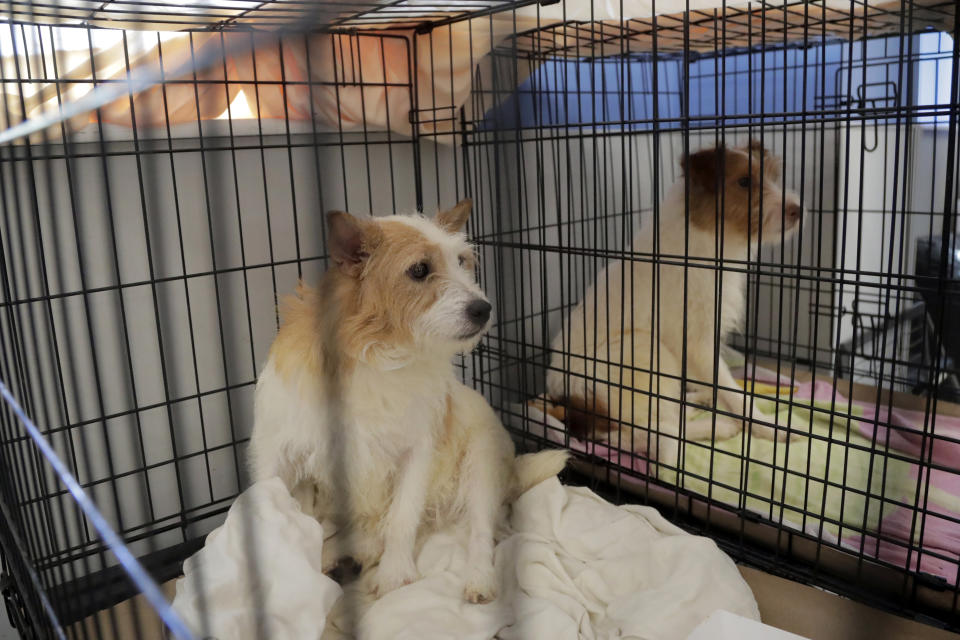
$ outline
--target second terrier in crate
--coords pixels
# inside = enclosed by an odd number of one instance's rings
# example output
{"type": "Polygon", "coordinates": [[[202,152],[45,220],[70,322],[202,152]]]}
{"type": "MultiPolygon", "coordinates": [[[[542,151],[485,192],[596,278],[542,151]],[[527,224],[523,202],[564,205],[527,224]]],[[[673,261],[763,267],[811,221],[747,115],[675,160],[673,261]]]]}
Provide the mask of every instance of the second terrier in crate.
{"type": "Polygon", "coordinates": [[[680,164],[686,176],[670,188],[661,207],[658,232],[648,219],[633,240],[633,251],[642,255],[637,261],[613,261],[602,270],[553,342],[551,366],[547,376],[548,398],[555,404],[550,413],[562,420],[571,434],[580,438],[605,440],[623,449],[646,453],[669,465],[678,461],[680,426],[681,375],[685,368],[687,380],[699,382],[695,403],[722,408],[728,415],[705,415],[686,420],[685,440],[724,439],[737,434],[752,417],[754,433],[765,438],[785,439],[787,432],[761,424],[775,422],[746,398],[716,348],[744,319],[747,260],[755,260],[760,245],[778,243],[798,229],[803,213],[797,194],[783,188],[780,160],[755,141],[743,148],[706,148],[684,158],[680,164]]]}
{"type": "Polygon", "coordinates": [[[374,588],[380,595],[416,579],[415,550],[418,534],[449,523],[464,522],[468,535],[464,599],[485,603],[496,596],[493,561],[494,533],[503,506],[526,489],[558,473],[566,463],[567,452],[551,451],[516,457],[512,441],[485,398],[456,378],[453,357],[474,348],[491,323],[491,306],[475,279],[473,251],[462,232],[472,206],[467,200],[431,219],[416,215],[361,219],[339,211],[328,214],[328,242],[332,265],[315,291],[304,287],[287,304],[285,319],[256,386],[255,424],[249,448],[254,480],[280,476],[307,512],[335,527],[336,533],[324,542],[322,568],[330,572],[347,556],[367,568],[377,564],[374,588]]]}

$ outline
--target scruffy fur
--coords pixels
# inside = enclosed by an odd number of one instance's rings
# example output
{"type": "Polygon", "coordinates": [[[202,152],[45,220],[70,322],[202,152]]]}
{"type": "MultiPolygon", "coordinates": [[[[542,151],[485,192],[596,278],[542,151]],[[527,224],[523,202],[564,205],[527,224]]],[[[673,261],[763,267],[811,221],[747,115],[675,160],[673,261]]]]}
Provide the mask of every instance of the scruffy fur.
{"type": "MultiPolygon", "coordinates": [[[[715,356],[716,339],[722,341],[741,326],[745,308],[745,261],[756,258],[760,243],[779,243],[794,232],[803,214],[797,195],[782,188],[780,161],[756,142],[744,148],[712,148],[695,152],[680,163],[686,177],[671,187],[662,205],[658,235],[649,220],[633,240],[633,250],[643,255],[660,255],[664,262],[656,266],[652,261],[612,262],[602,270],[553,343],[554,352],[547,378],[548,395],[558,405],[553,412],[576,437],[608,440],[622,448],[645,453],[671,465],[678,460],[682,366],[685,358],[687,382],[696,381],[695,403],[719,407],[731,414],[754,419],[753,431],[764,438],[784,438],[787,432],[758,424],[774,422],[743,396],[724,361],[715,356]],[[714,398],[712,386],[720,385],[714,398]],[[723,272],[715,268],[725,262],[723,272]]],[[[715,423],[710,415],[686,421],[685,440],[732,437],[743,428],[743,420],[717,414],[715,423]]]]}
{"type": "Polygon", "coordinates": [[[559,451],[515,457],[513,443],[483,396],[457,381],[451,360],[455,354],[471,350],[488,327],[490,306],[474,278],[474,255],[462,232],[471,204],[466,200],[432,220],[416,215],[362,220],[341,212],[328,213],[330,254],[334,264],[316,290],[301,286],[296,296],[285,302],[284,321],[257,384],[250,454],[253,478],[280,477],[305,509],[337,532],[325,541],[323,567],[330,572],[347,556],[367,568],[378,564],[375,585],[380,595],[418,578],[413,555],[419,532],[465,519],[470,535],[464,597],[471,602],[487,602],[496,596],[493,567],[494,529],[503,506],[525,489],[559,472],[568,454],[559,451]]]}

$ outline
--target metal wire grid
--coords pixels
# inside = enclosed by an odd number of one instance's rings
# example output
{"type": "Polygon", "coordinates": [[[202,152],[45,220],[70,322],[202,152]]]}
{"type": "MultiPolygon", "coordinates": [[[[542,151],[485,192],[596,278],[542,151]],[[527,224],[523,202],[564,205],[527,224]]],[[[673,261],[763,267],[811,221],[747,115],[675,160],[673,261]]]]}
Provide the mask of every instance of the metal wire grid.
{"type": "MultiPolygon", "coordinates": [[[[237,136],[209,139],[198,125],[198,143],[167,139],[118,143],[72,144],[65,131],[63,149],[46,144],[3,148],[5,355],[2,373],[25,403],[55,443],[59,437],[71,467],[82,476],[92,451],[118,448],[111,420],[126,420],[135,464],[83,482],[117,518],[120,532],[158,576],[170,575],[243,484],[236,448],[244,442],[243,411],[263,346],[253,326],[258,292],[268,305],[297,275],[315,273],[323,259],[322,229],[309,227],[309,205],[381,212],[433,206],[467,193],[486,214],[471,223],[471,233],[483,246],[483,282],[496,299],[500,322],[464,372],[509,417],[512,401],[540,392],[550,334],[605,259],[684,261],[684,256],[641,256],[618,245],[639,218],[658,215],[657,186],[671,179],[680,153],[743,129],[792,149],[796,165],[826,157],[825,130],[883,119],[883,136],[901,134],[912,117],[941,116],[952,126],[947,146],[955,150],[956,101],[920,108],[904,103],[863,114],[852,101],[826,111],[811,104],[796,112],[750,113],[746,124],[724,112],[691,118],[689,106],[705,80],[735,76],[723,66],[722,14],[715,14],[714,57],[722,67],[714,76],[684,73],[691,56],[670,56],[662,64],[678,69],[674,85],[660,64],[638,88],[609,90],[609,94],[646,105],[611,116],[594,110],[573,124],[505,122],[501,114],[482,118],[490,105],[503,105],[526,72],[519,48],[473,80],[473,117],[451,109],[414,110],[411,119],[419,123],[444,118],[460,123],[454,151],[434,143],[435,134],[419,132],[413,140],[370,131],[296,134],[237,136]],[[161,273],[149,255],[147,273],[136,278],[124,257],[123,214],[110,217],[113,282],[57,291],[46,268],[31,279],[30,260],[69,271],[61,244],[83,246],[84,194],[100,181],[132,186],[147,251],[157,253],[152,221],[168,196],[178,222],[175,273],[161,273]],[[205,282],[218,291],[212,335],[222,346],[212,359],[195,352],[184,360],[196,390],[178,396],[165,386],[162,399],[146,402],[137,391],[137,339],[130,340],[132,326],[155,326],[151,341],[171,334],[157,304],[166,285],[180,286],[189,325],[198,305],[188,290],[205,282]],[[68,389],[89,373],[73,371],[60,317],[79,318],[90,344],[102,339],[90,318],[98,294],[113,294],[122,310],[148,309],[146,317],[123,321],[113,335],[126,335],[120,366],[132,403],[121,411],[110,411],[101,398],[95,411],[80,418],[68,389]],[[242,190],[248,182],[239,156],[250,156],[266,203],[283,191],[292,206],[293,253],[285,257],[270,238],[285,204],[265,208],[266,225],[258,227],[244,212],[242,190]],[[200,422],[202,435],[216,423],[230,428],[226,441],[210,442],[205,434],[199,448],[147,461],[148,446],[141,440],[158,416],[174,444],[181,424],[200,422]],[[198,211],[211,257],[240,249],[237,263],[216,261],[200,270],[187,262],[197,228],[183,228],[192,191],[209,203],[198,211]],[[173,467],[179,507],[162,519],[148,500],[157,471],[173,467]],[[120,494],[140,500],[151,510],[146,520],[124,527],[120,494]],[[190,461],[199,461],[203,499],[188,507],[190,461]],[[648,185],[634,178],[643,158],[661,158],[648,185]],[[189,185],[182,159],[193,156],[206,168],[189,185]],[[213,385],[202,389],[208,359],[223,369],[213,385]],[[244,342],[250,360],[235,369],[231,348],[244,342]],[[34,240],[37,255],[14,250],[10,238],[34,240]],[[127,293],[149,290],[153,303],[124,302],[127,293]],[[43,366],[57,373],[58,384],[43,386],[43,366]],[[66,207],[54,194],[60,184],[70,185],[66,207]],[[50,213],[59,209],[72,221],[64,230],[50,213]],[[231,193],[234,197],[221,209],[208,202],[231,193]],[[270,249],[258,260],[249,253],[251,245],[270,249]],[[566,184],[557,179],[562,167],[574,167],[566,184]],[[719,131],[697,137],[694,127],[718,127],[719,131]],[[178,416],[178,407],[195,405],[194,416],[178,416]],[[811,132],[822,139],[818,146],[802,143],[811,132]],[[552,230],[571,227],[562,244],[552,230]],[[682,110],[670,117],[661,100],[682,110]],[[77,169],[83,161],[93,164],[93,174],[77,169]],[[239,338],[230,316],[247,329],[239,338]],[[51,237],[57,250],[41,255],[51,237]],[[557,306],[546,292],[561,292],[557,306]],[[372,188],[386,177],[391,188],[372,188]],[[551,197],[570,189],[574,198],[551,197]],[[204,402],[219,399],[219,412],[204,402]],[[303,244],[315,232],[311,252],[303,244]],[[314,189],[308,205],[297,205],[314,189]]],[[[41,634],[54,632],[35,597],[42,591],[53,595],[66,623],[132,593],[125,576],[111,570],[104,548],[38,458],[10,415],[3,413],[4,503],[17,506],[0,532],[21,534],[24,546],[9,558],[34,625],[41,634]],[[69,545],[62,522],[77,521],[83,542],[69,545]],[[23,578],[35,567],[41,569],[39,590],[23,578]],[[96,583],[102,597],[78,599],[96,583]]],[[[706,512],[687,524],[717,536],[734,555],[869,599],[911,611],[924,609],[930,583],[946,593],[933,614],[949,622],[956,613],[957,587],[896,565],[901,582],[862,588],[875,573],[865,544],[853,553],[816,535],[801,535],[770,514],[764,519],[774,527],[773,553],[752,539],[757,513],[738,509],[730,538],[722,523],[725,506],[677,487],[665,487],[675,518],[685,520],[699,496],[706,499],[706,512]],[[835,581],[827,558],[855,559],[845,580],[835,581]],[[805,542],[812,542],[805,565],[794,557],[805,542]]],[[[767,255],[746,264],[721,266],[744,269],[796,300],[803,288],[862,287],[861,276],[882,276],[888,280],[868,288],[896,302],[910,292],[907,275],[845,267],[810,266],[767,255]]],[[[586,469],[608,481],[615,499],[635,499],[618,467],[594,460],[586,469]]],[[[590,81],[576,89],[535,85],[530,92],[555,105],[569,92],[594,99],[606,90],[590,81]]],[[[801,342],[794,328],[791,338],[765,337],[779,369],[797,370],[789,355],[801,342]]],[[[97,618],[71,630],[75,637],[107,637],[118,621],[97,618]]],[[[623,39],[619,59],[599,60],[627,79],[638,50],[623,39]]],[[[920,58],[899,46],[887,67],[900,74],[920,58]]],[[[868,58],[849,45],[847,78],[863,72],[868,58]]],[[[938,212],[932,187],[929,208],[919,209],[931,222],[949,222],[952,211],[938,212]]],[[[886,219],[904,215],[908,209],[892,200],[877,210],[886,219]]],[[[932,175],[940,190],[956,183],[955,167],[932,175]]],[[[816,68],[816,45],[787,67],[816,68]]],[[[878,386],[891,379],[889,358],[880,351],[878,386]]],[[[585,43],[573,56],[584,69],[597,46],[585,43]]],[[[924,437],[932,442],[930,419],[938,398],[930,393],[924,437]]],[[[745,334],[760,341],[757,304],[745,334]]],[[[825,22],[807,25],[811,42],[827,32],[825,22]]],[[[529,446],[547,444],[521,429],[515,433],[529,446]]],[[[159,349],[161,377],[175,360],[159,349]]],[[[450,36],[440,27],[418,36],[427,40],[450,36]]],[[[641,477],[641,489],[653,497],[658,483],[641,477]]],[[[95,200],[117,202],[109,188],[96,192],[95,200]]],[[[206,339],[189,326],[191,350],[206,339]]],[[[838,336],[831,336],[822,353],[836,353],[838,336]]],[[[830,212],[823,202],[811,212],[815,220],[830,212]]],[[[931,552],[911,543],[907,548],[914,557],[931,552]]],[[[832,374],[813,358],[812,373],[832,374]]],[[[831,95],[827,78],[820,77],[821,95],[831,95]]],[[[953,473],[928,459],[923,468],[953,473]]],[[[920,529],[927,516],[945,515],[917,510],[920,529]]],[[[842,420],[844,407],[831,407],[827,412],[842,420]]],[[[755,45],[775,46],[762,32],[755,45]]],[[[530,62],[539,63],[553,55],[534,53],[530,62]]],[[[759,495],[774,509],[783,500],[759,495]]],[[[958,67],[956,50],[942,54],[958,67]]],[[[449,81],[433,73],[432,84],[449,81]]],[[[878,541],[898,543],[878,532],[878,541]]],[[[893,503],[880,489],[879,501],[893,503]]],[[[713,492],[722,485],[706,479],[713,492]]]]}
{"type": "MultiPolygon", "coordinates": [[[[67,2],[12,0],[3,6],[7,20],[32,24],[86,25],[106,28],[219,30],[284,28],[308,18],[329,28],[360,28],[423,29],[510,11],[536,4],[533,0],[460,0],[456,2],[429,0],[214,0],[178,3],[167,0],[71,0],[67,2]]],[[[744,46],[762,30],[773,40],[804,40],[804,32],[822,27],[828,37],[859,38],[897,32],[908,7],[914,27],[950,28],[955,5],[948,0],[912,0],[908,2],[803,2],[792,0],[781,2],[760,2],[724,7],[724,37],[731,46],[744,46]]],[[[586,47],[604,47],[604,54],[622,49],[651,50],[655,35],[659,51],[713,50],[715,11],[695,10],[687,14],[679,12],[612,22],[563,21],[542,24],[516,35],[516,48],[545,55],[572,55],[586,47]],[[618,44],[623,39],[631,41],[629,45],[618,44]]]]}
{"type": "MultiPolygon", "coordinates": [[[[913,270],[913,240],[952,232],[955,227],[957,49],[950,40],[923,54],[906,35],[915,32],[907,6],[897,36],[869,43],[832,44],[827,23],[801,24],[807,46],[796,49],[781,30],[758,34],[741,53],[727,47],[725,14],[712,12],[705,30],[712,35],[712,55],[702,58],[688,49],[644,63],[659,46],[605,34],[626,32],[624,24],[584,30],[578,25],[522,34],[498,48],[502,63],[474,84],[474,113],[509,98],[482,120],[465,122],[466,163],[479,207],[499,214],[475,235],[488,250],[488,290],[496,291],[500,321],[475,362],[476,383],[494,398],[520,439],[532,447],[553,446],[544,434],[553,428],[533,418],[522,404],[544,390],[544,374],[552,354],[549,343],[600,268],[610,260],[694,265],[685,255],[641,254],[628,245],[637,224],[655,224],[664,187],[677,178],[681,153],[719,142],[761,138],[783,155],[786,172],[809,210],[799,241],[783,250],[768,250],[747,260],[695,266],[749,274],[749,314],[738,346],[789,378],[805,375],[844,389],[843,353],[856,344],[856,377],[881,391],[867,401],[878,412],[894,408],[894,391],[912,391],[923,418],[918,479],[930,472],[954,475],[956,470],[932,458],[932,448],[957,444],[952,435],[934,432],[935,413],[953,414],[936,386],[918,386],[915,380],[955,374],[955,366],[940,358],[910,359],[911,325],[921,281],[913,270]],[[917,63],[952,63],[949,99],[917,104],[917,63]],[[558,49],[556,30],[574,29],[588,37],[558,49]],[[945,125],[931,143],[915,125],[934,121],[945,125]],[[865,331],[870,316],[890,322],[889,331],[865,331]],[[892,160],[863,164],[879,148],[892,160]],[[893,83],[895,91],[879,94],[871,88],[893,83]],[[837,61],[826,60],[831,46],[841,53],[837,61]],[[557,54],[571,57],[572,62],[552,62],[557,54]],[[746,105],[728,102],[742,96],[746,105]]],[[[955,515],[926,505],[929,486],[917,480],[913,499],[888,495],[884,483],[858,488],[830,478],[823,485],[842,492],[841,503],[868,502],[859,521],[830,520],[821,509],[791,506],[784,497],[786,482],[760,493],[676,466],[678,489],[634,472],[627,445],[612,445],[614,460],[589,458],[577,467],[619,501],[643,496],[681,518],[696,515],[691,526],[727,540],[734,555],[841,590],[903,612],[924,611],[957,625],[956,554],[918,544],[926,527],[960,525],[955,515]],[[870,509],[904,508],[912,514],[911,537],[868,528],[870,509]],[[947,564],[946,577],[918,569],[924,557],[947,564]],[[904,560],[877,559],[881,546],[902,549],[904,560]],[[732,506],[715,497],[727,490],[741,496],[732,506]],[[853,545],[841,542],[844,533],[865,534],[853,545]],[[835,539],[825,533],[830,525],[840,529],[835,539]],[[763,510],[746,507],[750,500],[762,502],[763,510]],[[787,511],[801,522],[787,522],[787,511]]],[[[877,419],[885,433],[864,446],[853,442],[841,425],[858,418],[850,405],[836,401],[812,411],[831,421],[830,441],[869,456],[871,466],[916,459],[890,449],[891,434],[906,432],[901,425],[877,419]]],[[[742,473],[752,467],[799,478],[809,490],[812,476],[741,456],[742,473]]],[[[943,339],[921,323],[921,339],[940,351],[943,339]]],[[[810,410],[791,395],[779,401],[791,411],[810,410]]],[[[686,443],[708,453],[711,467],[720,456],[706,443],[686,443]]],[[[681,33],[692,39],[693,15],[681,17],[681,33]]],[[[618,364],[588,353],[587,362],[618,364]]],[[[660,402],[682,402],[651,392],[660,402]]]]}
{"type": "Polygon", "coordinates": [[[900,32],[904,15],[910,11],[911,27],[916,30],[927,28],[950,29],[956,4],[942,0],[917,0],[908,2],[857,2],[845,3],[809,2],[758,2],[685,12],[667,13],[653,17],[633,18],[617,21],[579,21],[545,25],[517,34],[510,46],[541,56],[578,56],[588,49],[595,55],[617,55],[624,51],[697,52],[714,53],[717,40],[724,39],[727,48],[752,46],[762,39],[772,42],[801,41],[834,38],[854,39],[900,32]],[[718,14],[723,18],[723,26],[717,24],[718,14]]]}
{"type": "MultiPolygon", "coordinates": [[[[325,260],[323,229],[316,212],[338,207],[369,213],[413,208],[423,200],[415,142],[389,132],[326,130],[292,133],[290,120],[274,124],[258,120],[241,136],[230,109],[220,127],[198,122],[185,138],[174,136],[169,121],[159,137],[143,140],[133,128],[129,140],[109,140],[102,124],[95,124],[95,143],[76,142],[63,125],[54,139],[4,145],[0,162],[3,215],[3,377],[131,550],[160,582],[178,574],[180,561],[196,549],[245,483],[241,450],[249,434],[252,385],[276,326],[276,297],[292,290],[297,278],[315,279],[325,260]],[[390,190],[372,188],[376,174],[390,190]]],[[[92,528],[68,492],[40,458],[15,417],[5,410],[3,420],[5,548],[18,589],[10,591],[10,602],[29,612],[27,632],[54,638],[63,627],[73,637],[110,637],[122,632],[123,622],[111,617],[87,617],[139,591],[108,555],[108,545],[92,528]],[[41,600],[50,600],[53,619],[41,600]]],[[[413,86],[366,79],[364,86],[411,92],[413,86]]],[[[47,27],[18,25],[9,28],[22,40],[47,27]]],[[[272,79],[243,79],[253,93],[276,84],[272,79]]],[[[33,80],[29,63],[15,85],[21,90],[33,80]]],[[[338,73],[335,87],[356,85],[347,73],[338,73]]],[[[362,34],[350,38],[383,41],[398,36],[362,34]]],[[[226,91],[230,81],[212,83],[226,91]]]]}
{"type": "Polygon", "coordinates": [[[269,29],[287,28],[305,19],[328,28],[377,28],[406,29],[513,6],[511,0],[464,0],[455,2],[423,0],[205,0],[184,3],[167,0],[71,0],[65,2],[22,0],[12,0],[4,5],[5,16],[9,21],[34,24],[85,25],[106,28],[196,30],[269,29]]]}

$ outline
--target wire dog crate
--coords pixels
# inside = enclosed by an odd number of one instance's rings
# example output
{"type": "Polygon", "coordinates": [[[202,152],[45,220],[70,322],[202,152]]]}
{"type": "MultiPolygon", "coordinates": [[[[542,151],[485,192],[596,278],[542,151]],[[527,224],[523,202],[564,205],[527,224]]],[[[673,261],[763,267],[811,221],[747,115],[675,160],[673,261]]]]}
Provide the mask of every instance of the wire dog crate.
{"type": "MultiPolygon", "coordinates": [[[[960,304],[957,229],[960,24],[954,1],[661,3],[641,14],[628,2],[300,2],[10,2],[0,36],[5,132],[0,157],[4,409],[0,426],[0,543],[7,614],[24,637],[142,637],[140,612],[121,619],[110,607],[149,589],[174,577],[246,484],[243,449],[252,429],[252,388],[278,325],[277,300],[301,279],[316,280],[326,264],[323,210],[378,214],[438,208],[469,195],[478,213],[468,230],[479,249],[481,282],[495,304],[497,324],[461,368],[464,379],[486,395],[522,447],[568,446],[577,454],[572,476],[616,501],[649,502],[691,530],[713,536],[735,559],[948,628],[960,629],[960,494],[960,340],[951,314],[960,304]],[[720,352],[751,403],[763,403],[798,440],[758,446],[748,431],[727,442],[687,442],[680,459],[657,461],[612,442],[579,441],[545,410],[546,373],[570,355],[551,345],[606,264],[620,261],[746,274],[746,311],[742,328],[720,352]],[[640,228],[658,223],[668,188],[683,177],[680,160],[700,148],[745,145],[752,138],[781,158],[785,185],[797,192],[805,212],[797,235],[738,261],[639,251],[631,240],[640,228]]],[[[656,399],[694,410],[702,403],[682,395],[656,399]]],[[[718,386],[682,373],[680,383],[718,386]]]]}

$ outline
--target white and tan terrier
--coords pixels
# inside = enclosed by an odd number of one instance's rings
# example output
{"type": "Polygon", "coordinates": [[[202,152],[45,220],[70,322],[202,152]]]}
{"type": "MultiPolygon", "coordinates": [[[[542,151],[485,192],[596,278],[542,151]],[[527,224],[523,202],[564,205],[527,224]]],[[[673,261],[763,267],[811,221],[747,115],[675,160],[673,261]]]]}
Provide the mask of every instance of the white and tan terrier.
{"type": "Polygon", "coordinates": [[[250,451],[254,480],[279,476],[308,512],[335,528],[336,534],[324,541],[323,567],[327,572],[348,556],[366,568],[376,565],[375,590],[381,595],[416,579],[415,550],[418,536],[429,529],[464,522],[470,534],[464,596],[470,602],[488,602],[497,596],[493,565],[494,533],[503,506],[526,489],[562,470],[568,454],[560,450],[516,457],[512,441],[486,400],[456,378],[453,356],[472,350],[491,324],[491,305],[475,280],[474,252],[462,232],[472,206],[468,200],[430,219],[417,214],[360,219],[339,211],[328,214],[328,242],[332,265],[315,291],[301,286],[296,297],[286,301],[284,321],[256,387],[255,422],[250,451]]]}
{"type": "Polygon", "coordinates": [[[687,381],[698,387],[695,403],[719,407],[736,417],[717,415],[715,424],[710,414],[686,421],[685,440],[733,437],[743,428],[744,418],[752,418],[754,433],[765,438],[785,439],[786,431],[772,429],[773,418],[762,413],[741,391],[724,361],[717,357],[716,345],[741,326],[745,314],[746,262],[757,257],[760,244],[780,243],[797,229],[803,212],[797,195],[782,186],[780,160],[754,141],[744,148],[714,148],[698,151],[681,161],[685,176],[670,188],[662,205],[658,232],[649,221],[633,239],[633,250],[644,257],[636,261],[613,261],[602,270],[552,344],[553,354],[547,378],[548,398],[556,404],[549,412],[566,423],[568,431],[576,437],[608,441],[623,449],[646,453],[667,464],[677,464],[680,430],[681,374],[685,363],[687,381]]]}

